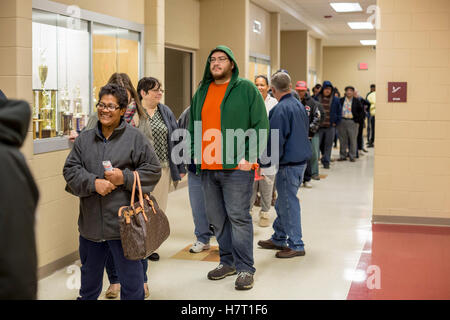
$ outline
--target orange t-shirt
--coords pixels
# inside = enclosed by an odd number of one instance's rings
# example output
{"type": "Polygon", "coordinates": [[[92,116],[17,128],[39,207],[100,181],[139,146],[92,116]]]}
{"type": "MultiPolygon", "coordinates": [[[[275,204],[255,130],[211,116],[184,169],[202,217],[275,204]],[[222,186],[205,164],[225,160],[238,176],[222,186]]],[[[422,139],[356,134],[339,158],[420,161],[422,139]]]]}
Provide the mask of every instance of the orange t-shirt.
{"type": "Polygon", "coordinates": [[[221,112],[220,107],[225,95],[229,83],[218,85],[212,82],[209,87],[208,92],[203,105],[202,114],[202,161],[201,170],[223,170],[222,161],[222,150],[221,127],[221,112]],[[205,131],[208,131],[207,135],[205,137],[205,131]]]}

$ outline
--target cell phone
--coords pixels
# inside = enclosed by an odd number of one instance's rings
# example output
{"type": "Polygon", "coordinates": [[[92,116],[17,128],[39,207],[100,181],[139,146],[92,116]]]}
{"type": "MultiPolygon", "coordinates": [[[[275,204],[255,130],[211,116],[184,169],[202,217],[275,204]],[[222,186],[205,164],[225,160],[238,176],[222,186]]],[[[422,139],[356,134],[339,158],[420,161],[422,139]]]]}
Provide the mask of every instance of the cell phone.
{"type": "Polygon", "coordinates": [[[112,165],[110,161],[103,161],[103,164],[105,171],[113,171],[113,169],[112,165]]]}

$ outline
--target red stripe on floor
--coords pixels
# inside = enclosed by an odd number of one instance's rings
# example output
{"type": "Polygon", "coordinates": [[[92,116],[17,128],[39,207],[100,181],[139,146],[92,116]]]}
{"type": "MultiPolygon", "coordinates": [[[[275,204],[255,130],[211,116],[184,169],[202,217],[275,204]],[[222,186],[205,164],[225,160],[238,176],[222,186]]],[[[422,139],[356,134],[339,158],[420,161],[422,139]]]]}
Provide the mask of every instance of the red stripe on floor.
{"type": "Polygon", "coordinates": [[[366,281],[353,281],[347,299],[352,300],[384,300],[395,300],[399,299],[412,300],[421,299],[426,300],[431,299],[446,300],[450,299],[450,227],[435,227],[374,224],[372,228],[372,241],[367,243],[362,254],[355,274],[366,273],[366,281]]]}

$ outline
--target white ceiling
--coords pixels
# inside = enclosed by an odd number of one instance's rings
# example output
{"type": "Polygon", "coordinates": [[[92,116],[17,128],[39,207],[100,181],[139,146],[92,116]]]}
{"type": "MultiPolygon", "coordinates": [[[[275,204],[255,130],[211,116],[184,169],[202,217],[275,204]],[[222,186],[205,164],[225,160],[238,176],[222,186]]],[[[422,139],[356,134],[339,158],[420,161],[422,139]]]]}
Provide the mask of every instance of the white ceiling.
{"type": "Polygon", "coordinates": [[[367,40],[376,39],[376,30],[352,30],[347,24],[347,22],[366,22],[374,12],[367,12],[368,7],[376,5],[376,0],[253,0],[251,1],[270,12],[280,12],[281,20],[281,31],[296,30],[309,30],[312,35],[317,38],[323,39],[323,46],[360,46],[360,40],[367,40]],[[363,10],[362,12],[354,13],[338,13],[330,6],[329,2],[359,2],[363,10]],[[323,17],[330,14],[332,17],[328,19],[323,17]]]}

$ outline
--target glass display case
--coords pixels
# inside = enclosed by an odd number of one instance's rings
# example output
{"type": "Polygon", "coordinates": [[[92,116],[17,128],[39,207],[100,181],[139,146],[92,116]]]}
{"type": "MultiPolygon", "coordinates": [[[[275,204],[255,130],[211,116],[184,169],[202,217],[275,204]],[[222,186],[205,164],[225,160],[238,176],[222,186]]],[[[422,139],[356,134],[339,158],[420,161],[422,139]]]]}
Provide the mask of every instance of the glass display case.
{"type": "Polygon", "coordinates": [[[33,116],[33,134],[36,139],[43,139],[66,135],[72,130],[80,131],[86,123],[90,108],[90,36],[87,22],[82,20],[73,23],[74,18],[38,10],[33,10],[32,34],[33,40],[33,91],[34,95],[33,116]]]}

